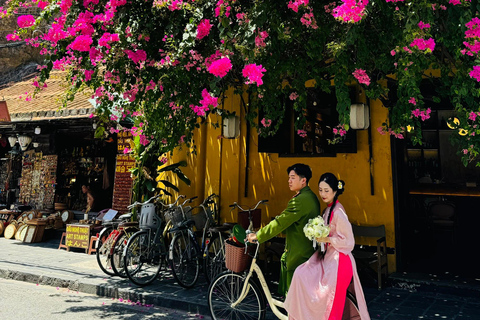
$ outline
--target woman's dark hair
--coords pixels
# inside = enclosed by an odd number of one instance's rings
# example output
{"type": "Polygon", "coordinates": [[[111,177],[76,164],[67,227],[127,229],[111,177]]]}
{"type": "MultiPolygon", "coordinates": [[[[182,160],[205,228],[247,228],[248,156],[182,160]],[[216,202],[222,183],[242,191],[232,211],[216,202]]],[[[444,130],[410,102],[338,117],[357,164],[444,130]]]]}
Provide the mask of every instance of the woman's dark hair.
{"type": "Polygon", "coordinates": [[[305,164],[299,163],[297,163],[287,168],[287,173],[289,173],[293,170],[300,178],[306,178],[306,183],[307,185],[309,181],[312,176],[312,172],[309,166],[305,164]]]}
{"type": "MultiPolygon", "coordinates": [[[[330,224],[330,221],[331,215],[334,210],[338,197],[344,192],[345,188],[345,182],[342,180],[338,180],[336,176],[333,174],[328,172],[323,174],[322,175],[319,180],[318,184],[320,184],[322,181],[328,184],[333,191],[337,191],[334,197],[332,205],[329,212],[328,218],[326,222],[328,224],[330,224]]],[[[325,212],[326,208],[324,211],[325,212]]]]}

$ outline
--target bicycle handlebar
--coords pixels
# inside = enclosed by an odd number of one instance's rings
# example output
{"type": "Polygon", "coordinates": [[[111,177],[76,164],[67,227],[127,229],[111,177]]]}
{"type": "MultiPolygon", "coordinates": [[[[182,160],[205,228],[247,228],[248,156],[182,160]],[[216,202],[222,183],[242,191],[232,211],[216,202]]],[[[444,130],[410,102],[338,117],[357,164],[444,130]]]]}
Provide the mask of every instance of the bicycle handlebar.
{"type": "Polygon", "coordinates": [[[213,198],[217,197],[219,196],[214,193],[213,193],[206,198],[205,199],[202,204],[203,205],[205,205],[213,202],[213,198]]]}
{"type": "Polygon", "coordinates": [[[149,199],[144,202],[139,202],[137,201],[127,207],[127,209],[131,209],[138,206],[141,206],[145,204],[150,203],[151,201],[156,199],[162,195],[160,194],[153,196],[149,199]]]}
{"type": "Polygon", "coordinates": [[[190,203],[194,200],[198,198],[198,196],[193,196],[195,197],[192,197],[188,199],[187,199],[183,202],[181,206],[183,207],[185,204],[185,203],[189,202],[190,203]]]}
{"type": "Polygon", "coordinates": [[[168,204],[168,205],[160,201],[157,201],[164,207],[170,208],[176,205],[178,201],[182,198],[184,198],[187,196],[183,195],[179,195],[175,201],[174,203],[170,204],[168,204]]]}
{"type": "Polygon", "coordinates": [[[261,200],[252,208],[253,207],[248,207],[248,209],[245,209],[242,207],[236,202],[235,202],[231,205],[229,205],[229,207],[234,208],[236,207],[240,209],[241,211],[246,212],[257,209],[257,207],[261,204],[263,204],[269,201],[267,200],[261,200]]]}

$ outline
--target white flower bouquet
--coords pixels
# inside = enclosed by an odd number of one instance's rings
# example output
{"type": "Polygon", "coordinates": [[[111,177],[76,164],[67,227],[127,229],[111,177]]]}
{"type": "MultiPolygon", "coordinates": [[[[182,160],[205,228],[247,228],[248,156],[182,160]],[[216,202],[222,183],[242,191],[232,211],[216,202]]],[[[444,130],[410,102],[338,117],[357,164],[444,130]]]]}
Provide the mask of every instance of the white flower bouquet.
{"type": "MultiPolygon", "coordinates": [[[[320,216],[317,217],[313,219],[309,219],[308,223],[304,226],[303,230],[305,235],[309,240],[313,241],[313,245],[315,248],[317,244],[316,239],[317,238],[321,238],[326,237],[329,235],[330,231],[330,226],[326,225],[322,217],[320,216]]],[[[324,244],[322,241],[321,246],[321,250],[324,251],[324,244]]]]}

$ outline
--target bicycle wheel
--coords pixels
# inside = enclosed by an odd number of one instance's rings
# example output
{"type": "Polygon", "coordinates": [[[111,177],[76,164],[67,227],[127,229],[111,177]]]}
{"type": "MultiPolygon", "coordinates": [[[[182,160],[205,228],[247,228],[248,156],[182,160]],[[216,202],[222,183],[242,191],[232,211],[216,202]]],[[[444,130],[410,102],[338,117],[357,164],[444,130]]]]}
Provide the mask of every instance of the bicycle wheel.
{"type": "Polygon", "coordinates": [[[251,320],[255,319],[260,320],[264,319],[266,315],[265,304],[263,293],[256,283],[250,280],[248,284],[248,290],[244,299],[233,308],[231,304],[237,301],[241,294],[245,280],[243,276],[230,271],[226,271],[213,280],[209,287],[207,295],[210,312],[212,319],[243,320],[251,320]]]}
{"type": "Polygon", "coordinates": [[[148,231],[139,231],[132,236],[128,241],[124,253],[124,269],[127,276],[133,283],[139,286],[144,286],[150,284],[157,278],[162,266],[163,260],[162,254],[164,254],[163,247],[158,243],[153,243],[152,238],[148,231]]]}
{"type": "Polygon", "coordinates": [[[103,272],[110,276],[114,276],[116,275],[115,271],[111,268],[111,250],[114,239],[116,234],[113,227],[106,227],[101,231],[97,240],[96,249],[96,256],[97,262],[99,266],[103,272]]]}
{"type": "Polygon", "coordinates": [[[225,249],[224,240],[221,235],[216,234],[211,238],[205,248],[203,263],[203,270],[204,270],[207,283],[209,283],[218,275],[224,271],[226,271],[225,262],[225,249]]]}
{"type": "Polygon", "coordinates": [[[190,237],[187,232],[179,232],[175,234],[170,246],[170,264],[174,278],[175,278],[179,285],[185,288],[190,288],[194,286],[198,278],[200,267],[199,259],[200,257],[200,253],[194,241],[190,237]]]}
{"type": "Polygon", "coordinates": [[[127,275],[125,271],[124,264],[123,253],[129,237],[128,234],[122,231],[116,238],[114,242],[112,251],[111,260],[111,266],[115,273],[119,276],[123,278],[127,278],[127,275]]]}

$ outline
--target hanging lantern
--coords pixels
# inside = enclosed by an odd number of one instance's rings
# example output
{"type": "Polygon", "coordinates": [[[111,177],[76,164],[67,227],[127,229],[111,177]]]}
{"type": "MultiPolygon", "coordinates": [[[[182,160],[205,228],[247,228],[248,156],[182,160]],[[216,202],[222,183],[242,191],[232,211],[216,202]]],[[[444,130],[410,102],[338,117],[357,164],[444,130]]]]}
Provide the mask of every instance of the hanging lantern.
{"type": "Polygon", "coordinates": [[[367,105],[363,104],[353,104],[352,106],[351,104],[350,115],[350,127],[353,129],[359,129],[359,130],[368,128],[370,124],[369,113],[369,108],[367,105]]]}
{"type": "Polygon", "coordinates": [[[29,136],[25,135],[22,135],[18,137],[18,141],[20,145],[22,151],[25,151],[28,147],[32,140],[33,139],[29,136]]]}
{"type": "Polygon", "coordinates": [[[15,136],[12,136],[8,137],[8,139],[9,143],[12,148],[14,147],[17,141],[17,138],[15,136]]]}
{"type": "Polygon", "coordinates": [[[239,136],[240,134],[240,119],[239,117],[235,115],[236,116],[230,116],[226,118],[223,119],[223,137],[226,138],[235,138],[239,136]]]}

